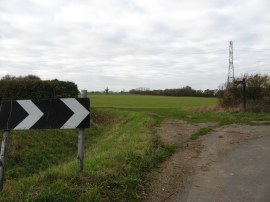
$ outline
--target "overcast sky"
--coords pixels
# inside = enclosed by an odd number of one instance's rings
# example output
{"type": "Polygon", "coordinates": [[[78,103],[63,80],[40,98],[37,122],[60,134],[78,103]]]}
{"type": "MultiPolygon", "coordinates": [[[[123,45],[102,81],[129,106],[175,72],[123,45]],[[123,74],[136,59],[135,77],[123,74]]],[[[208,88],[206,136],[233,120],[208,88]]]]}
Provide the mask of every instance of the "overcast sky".
{"type": "Polygon", "coordinates": [[[74,81],[80,89],[86,89],[90,91],[103,90],[108,86],[110,90],[119,91],[123,89],[128,90],[139,87],[147,87],[151,89],[177,88],[189,85],[196,89],[214,89],[227,80],[229,49],[229,41],[232,40],[234,44],[234,63],[236,76],[246,73],[270,73],[270,0],[264,0],[132,0],[6,0],[0,0],[0,77],[9,74],[14,76],[33,74],[45,79],[54,79],[74,81]]]}

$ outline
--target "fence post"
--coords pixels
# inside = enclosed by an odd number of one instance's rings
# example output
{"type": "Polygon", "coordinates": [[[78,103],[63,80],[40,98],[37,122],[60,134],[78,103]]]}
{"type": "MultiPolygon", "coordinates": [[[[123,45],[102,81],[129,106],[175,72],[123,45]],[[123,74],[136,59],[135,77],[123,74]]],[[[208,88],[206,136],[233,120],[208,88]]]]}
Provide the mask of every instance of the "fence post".
{"type": "MultiPolygon", "coordinates": [[[[79,130],[78,141],[78,153],[77,160],[78,158],[77,165],[77,170],[78,172],[82,172],[83,170],[84,153],[84,128],[80,128],[79,130]]],[[[81,98],[87,98],[87,90],[82,90],[81,93],[81,98]]]]}
{"type": "Polygon", "coordinates": [[[247,97],[246,96],[246,80],[244,77],[242,83],[243,81],[243,105],[244,111],[245,113],[247,109],[246,102],[247,97]]]}
{"type": "Polygon", "coordinates": [[[5,168],[5,164],[7,156],[8,147],[9,139],[9,130],[5,130],[3,136],[1,147],[0,158],[0,190],[4,189],[3,188],[5,168]]]}

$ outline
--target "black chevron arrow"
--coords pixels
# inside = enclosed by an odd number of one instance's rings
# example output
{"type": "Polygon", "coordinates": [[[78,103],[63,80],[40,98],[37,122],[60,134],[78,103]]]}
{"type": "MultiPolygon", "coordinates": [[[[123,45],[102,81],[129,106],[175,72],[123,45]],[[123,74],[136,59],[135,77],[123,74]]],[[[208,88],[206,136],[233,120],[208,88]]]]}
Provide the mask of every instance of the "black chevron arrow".
{"type": "Polygon", "coordinates": [[[32,126],[32,129],[42,129],[40,128],[53,129],[53,128],[57,129],[61,128],[64,123],[72,116],[73,112],[59,99],[54,99],[50,100],[46,100],[34,101],[34,102],[38,107],[44,114],[44,115],[36,124],[32,126]]]}
{"type": "Polygon", "coordinates": [[[20,123],[28,116],[28,113],[16,102],[18,101],[1,101],[0,106],[0,129],[8,130],[13,129],[20,123]]]}

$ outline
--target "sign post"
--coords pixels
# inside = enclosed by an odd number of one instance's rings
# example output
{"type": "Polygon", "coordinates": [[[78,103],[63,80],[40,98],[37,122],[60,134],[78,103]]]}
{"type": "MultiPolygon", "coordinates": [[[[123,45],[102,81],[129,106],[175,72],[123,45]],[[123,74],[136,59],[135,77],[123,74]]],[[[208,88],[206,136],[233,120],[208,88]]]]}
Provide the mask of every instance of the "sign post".
{"type": "Polygon", "coordinates": [[[1,147],[0,158],[0,190],[4,189],[3,188],[4,174],[5,168],[5,164],[7,156],[8,147],[9,139],[9,131],[7,130],[5,130],[3,136],[1,147]]]}
{"type": "Polygon", "coordinates": [[[241,82],[241,80],[239,81],[240,80],[233,82],[238,85],[238,84],[242,84],[243,88],[243,108],[245,113],[247,109],[246,101],[247,103],[246,90],[246,78],[243,78],[241,82]]]}
{"type": "Polygon", "coordinates": [[[35,100],[1,100],[0,105],[0,129],[4,130],[4,132],[1,146],[0,159],[0,190],[2,190],[4,178],[5,163],[7,156],[7,152],[10,130],[46,129],[70,129],[77,128],[79,129],[78,144],[78,172],[83,171],[84,147],[84,129],[90,127],[90,101],[87,97],[87,91],[83,90],[80,98],[63,98],[57,99],[35,100]]]}
{"type": "MultiPolygon", "coordinates": [[[[78,172],[82,172],[83,170],[84,153],[84,128],[80,128],[79,130],[78,141],[78,153],[77,160],[78,158],[77,165],[77,170],[78,172]]],[[[82,90],[81,93],[81,98],[87,98],[87,92],[86,90],[82,90]]]]}

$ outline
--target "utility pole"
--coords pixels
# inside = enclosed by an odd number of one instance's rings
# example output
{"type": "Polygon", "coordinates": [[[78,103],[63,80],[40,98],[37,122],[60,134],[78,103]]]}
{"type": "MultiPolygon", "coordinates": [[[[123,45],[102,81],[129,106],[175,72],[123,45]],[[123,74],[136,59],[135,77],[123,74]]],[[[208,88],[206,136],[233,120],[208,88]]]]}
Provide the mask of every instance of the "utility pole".
{"type": "Polygon", "coordinates": [[[229,43],[229,65],[228,72],[227,85],[227,89],[228,89],[236,85],[237,85],[241,84],[243,88],[243,107],[245,113],[246,111],[246,78],[244,78],[241,80],[235,80],[234,75],[234,71],[233,54],[233,43],[231,40],[229,43]]]}
{"type": "Polygon", "coordinates": [[[229,88],[231,83],[235,82],[234,81],[234,71],[233,56],[233,43],[234,42],[230,41],[229,46],[229,66],[228,73],[227,84],[227,88],[229,88]]]}

